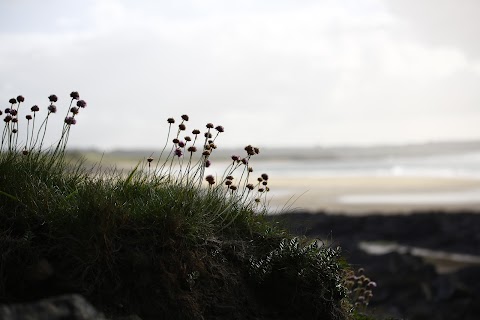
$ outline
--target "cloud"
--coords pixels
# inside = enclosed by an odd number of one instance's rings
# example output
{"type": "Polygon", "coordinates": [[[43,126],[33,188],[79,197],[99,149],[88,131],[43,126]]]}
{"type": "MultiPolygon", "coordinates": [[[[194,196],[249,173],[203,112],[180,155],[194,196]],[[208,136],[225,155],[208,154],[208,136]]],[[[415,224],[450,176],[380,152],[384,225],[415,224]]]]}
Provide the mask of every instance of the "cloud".
{"type": "Polygon", "coordinates": [[[45,101],[48,94],[78,90],[89,103],[72,135],[71,145],[106,148],[155,146],[163,143],[167,117],[188,113],[197,128],[210,121],[224,125],[228,133],[223,138],[226,144],[303,145],[424,141],[431,139],[465,138],[480,137],[480,129],[470,127],[472,118],[480,115],[476,109],[480,95],[475,87],[479,76],[479,62],[460,47],[447,44],[434,46],[412,37],[403,16],[387,9],[381,1],[369,1],[341,3],[336,1],[288,2],[275,3],[251,1],[233,4],[221,1],[143,2],[105,0],[90,2],[81,15],[70,21],[69,14],[59,15],[56,23],[73,27],[37,32],[34,26],[20,37],[12,32],[0,32],[0,42],[9,44],[0,48],[0,97],[8,97],[22,93],[31,101],[45,101]]]}

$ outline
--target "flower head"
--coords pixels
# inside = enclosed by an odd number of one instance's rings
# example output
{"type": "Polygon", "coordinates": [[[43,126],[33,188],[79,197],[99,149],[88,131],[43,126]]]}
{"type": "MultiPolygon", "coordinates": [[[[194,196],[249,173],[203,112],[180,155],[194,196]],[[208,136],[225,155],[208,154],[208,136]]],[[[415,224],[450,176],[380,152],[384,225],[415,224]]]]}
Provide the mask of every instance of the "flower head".
{"type": "Polygon", "coordinates": [[[168,118],[167,121],[170,125],[171,124],[175,123],[175,122],[174,118],[168,118]]]}
{"type": "Polygon", "coordinates": [[[75,114],[75,115],[79,113],[79,108],[77,107],[73,107],[69,110],[73,113],[71,114],[75,114]]]}
{"type": "Polygon", "coordinates": [[[57,109],[55,105],[51,104],[48,108],[49,112],[52,113],[56,113],[57,109]]]}
{"type": "Polygon", "coordinates": [[[219,132],[224,132],[224,127],[222,126],[217,126],[215,129],[219,132]]]}
{"type": "Polygon", "coordinates": [[[241,158],[240,157],[236,155],[232,155],[231,158],[233,161],[237,161],[241,158]]]}
{"type": "Polygon", "coordinates": [[[194,146],[190,146],[187,150],[192,153],[197,151],[197,148],[194,146]]]}
{"type": "Polygon", "coordinates": [[[185,114],[180,117],[185,121],[188,121],[189,120],[189,116],[185,114]]]}
{"type": "Polygon", "coordinates": [[[183,154],[182,150],[179,148],[178,148],[174,151],[174,155],[178,157],[181,157],[183,154]]]}
{"type": "Polygon", "coordinates": [[[10,108],[6,108],[5,111],[6,114],[10,114],[11,110],[10,108]]]}
{"type": "Polygon", "coordinates": [[[18,101],[14,98],[10,98],[12,99],[9,99],[9,103],[14,104],[18,103],[16,102],[18,101]]]}
{"type": "Polygon", "coordinates": [[[261,173],[261,177],[265,180],[268,180],[269,177],[268,174],[264,173],[262,175],[261,173]]]}
{"type": "Polygon", "coordinates": [[[66,117],[64,121],[67,125],[75,125],[76,123],[76,119],[72,117],[66,117]]]}
{"type": "Polygon", "coordinates": [[[18,118],[14,117],[16,118],[12,118],[12,122],[15,123],[19,122],[18,121],[18,118]]]}
{"type": "Polygon", "coordinates": [[[152,156],[151,158],[150,156],[147,160],[148,163],[151,163],[153,160],[152,156]]]}
{"type": "Polygon", "coordinates": [[[87,104],[84,100],[78,100],[76,104],[77,106],[81,108],[85,108],[87,104]]]}
{"type": "Polygon", "coordinates": [[[200,130],[196,129],[195,128],[192,132],[192,134],[196,135],[200,134],[200,130]]]}
{"type": "Polygon", "coordinates": [[[12,110],[11,108],[10,113],[12,116],[16,116],[18,114],[17,110],[13,109],[12,110]]]}
{"type": "Polygon", "coordinates": [[[179,130],[184,131],[186,128],[185,124],[181,123],[180,125],[179,123],[179,130]]]}
{"type": "Polygon", "coordinates": [[[207,176],[206,176],[205,180],[211,185],[213,185],[215,183],[215,179],[214,179],[213,175],[209,175],[207,176]]]}
{"type": "Polygon", "coordinates": [[[209,129],[214,128],[214,125],[211,123],[207,123],[206,127],[209,129]]]}
{"type": "Polygon", "coordinates": [[[73,99],[78,100],[79,98],[79,93],[75,91],[73,91],[70,93],[70,97],[73,99]]]}
{"type": "Polygon", "coordinates": [[[26,115],[26,119],[28,120],[32,120],[32,116],[29,114],[30,115],[26,115]]]}
{"type": "Polygon", "coordinates": [[[4,118],[4,122],[8,123],[9,122],[13,119],[12,118],[10,115],[8,115],[4,118]]]}
{"type": "Polygon", "coordinates": [[[58,97],[54,94],[53,94],[48,97],[48,98],[50,102],[56,102],[58,101],[58,97]]]}
{"type": "Polygon", "coordinates": [[[38,112],[39,111],[39,107],[36,105],[35,105],[31,107],[31,111],[34,112],[38,112]]]}
{"type": "Polygon", "coordinates": [[[185,141],[190,142],[191,140],[190,136],[186,136],[184,137],[185,141]]]}
{"type": "Polygon", "coordinates": [[[16,98],[19,103],[24,102],[25,99],[24,98],[22,95],[18,95],[20,96],[16,96],[18,97],[16,98]]]}
{"type": "Polygon", "coordinates": [[[207,168],[211,166],[211,161],[210,160],[206,160],[205,164],[205,168],[206,166],[207,168]]]}
{"type": "Polygon", "coordinates": [[[185,147],[185,142],[183,141],[179,141],[178,145],[180,145],[178,146],[182,148],[185,147]]]}

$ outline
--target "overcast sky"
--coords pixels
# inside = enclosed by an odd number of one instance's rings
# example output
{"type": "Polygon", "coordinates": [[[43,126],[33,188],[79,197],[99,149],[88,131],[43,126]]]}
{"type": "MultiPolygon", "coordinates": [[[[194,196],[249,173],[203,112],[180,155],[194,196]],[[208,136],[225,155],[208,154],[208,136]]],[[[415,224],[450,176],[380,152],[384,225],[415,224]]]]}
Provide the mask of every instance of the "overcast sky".
{"type": "MultiPolygon", "coordinates": [[[[46,109],[49,94],[59,95],[58,109],[65,110],[71,90],[77,90],[89,104],[81,113],[70,139],[70,147],[95,147],[101,149],[162,146],[167,132],[166,119],[186,113],[191,117],[189,131],[210,122],[226,127],[220,146],[239,146],[252,143],[261,147],[282,146],[311,146],[404,143],[450,140],[480,139],[480,0],[353,0],[349,1],[255,0],[174,0],[170,1],[128,0],[1,0],[0,5],[0,107],[8,107],[8,99],[22,93],[28,106],[35,104],[46,109]]],[[[56,125],[50,127],[52,134],[60,130],[62,111],[56,125]]]]}

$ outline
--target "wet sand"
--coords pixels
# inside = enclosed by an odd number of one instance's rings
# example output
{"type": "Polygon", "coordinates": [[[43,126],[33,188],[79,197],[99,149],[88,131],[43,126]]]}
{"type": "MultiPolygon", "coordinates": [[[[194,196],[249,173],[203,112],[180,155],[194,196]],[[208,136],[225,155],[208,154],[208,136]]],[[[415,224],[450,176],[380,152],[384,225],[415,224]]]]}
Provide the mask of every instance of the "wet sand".
{"type": "Polygon", "coordinates": [[[440,210],[445,211],[480,210],[480,179],[420,177],[357,177],[321,177],[297,179],[291,178],[271,179],[269,183],[271,187],[271,205],[274,211],[284,209],[315,212],[320,210],[335,213],[358,215],[377,213],[382,214],[397,213],[409,213],[413,211],[440,210]]]}

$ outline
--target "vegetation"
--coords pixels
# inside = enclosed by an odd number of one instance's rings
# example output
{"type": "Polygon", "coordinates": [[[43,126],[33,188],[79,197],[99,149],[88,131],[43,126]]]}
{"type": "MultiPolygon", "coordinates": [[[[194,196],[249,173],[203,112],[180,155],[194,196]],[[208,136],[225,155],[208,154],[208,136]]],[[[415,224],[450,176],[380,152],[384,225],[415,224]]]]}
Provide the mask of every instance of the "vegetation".
{"type": "Polygon", "coordinates": [[[178,127],[172,117],[167,120],[169,128],[166,144],[156,159],[151,156],[128,173],[90,169],[66,159],[65,149],[72,126],[76,124],[77,115],[87,104],[73,91],[59,140],[49,148],[42,147],[49,120],[56,111],[57,96],[51,95],[47,114],[40,125],[36,124],[38,107],[32,107],[25,126],[19,128],[19,109],[24,100],[22,96],[10,100],[11,107],[6,110],[0,155],[0,303],[23,301],[68,292],[79,292],[108,315],[138,314],[144,319],[249,319],[353,319],[368,302],[366,298],[359,300],[358,288],[353,295],[355,281],[361,281],[362,295],[373,285],[353,274],[341,257],[340,250],[322,243],[292,236],[264,219],[267,206],[268,175],[264,173],[254,178],[251,161],[261,150],[247,145],[244,156],[235,155],[221,178],[206,174],[216,147],[216,139],[225,129],[208,123],[204,132],[194,128],[191,136],[185,135],[188,116],[183,115],[178,127]]]}

